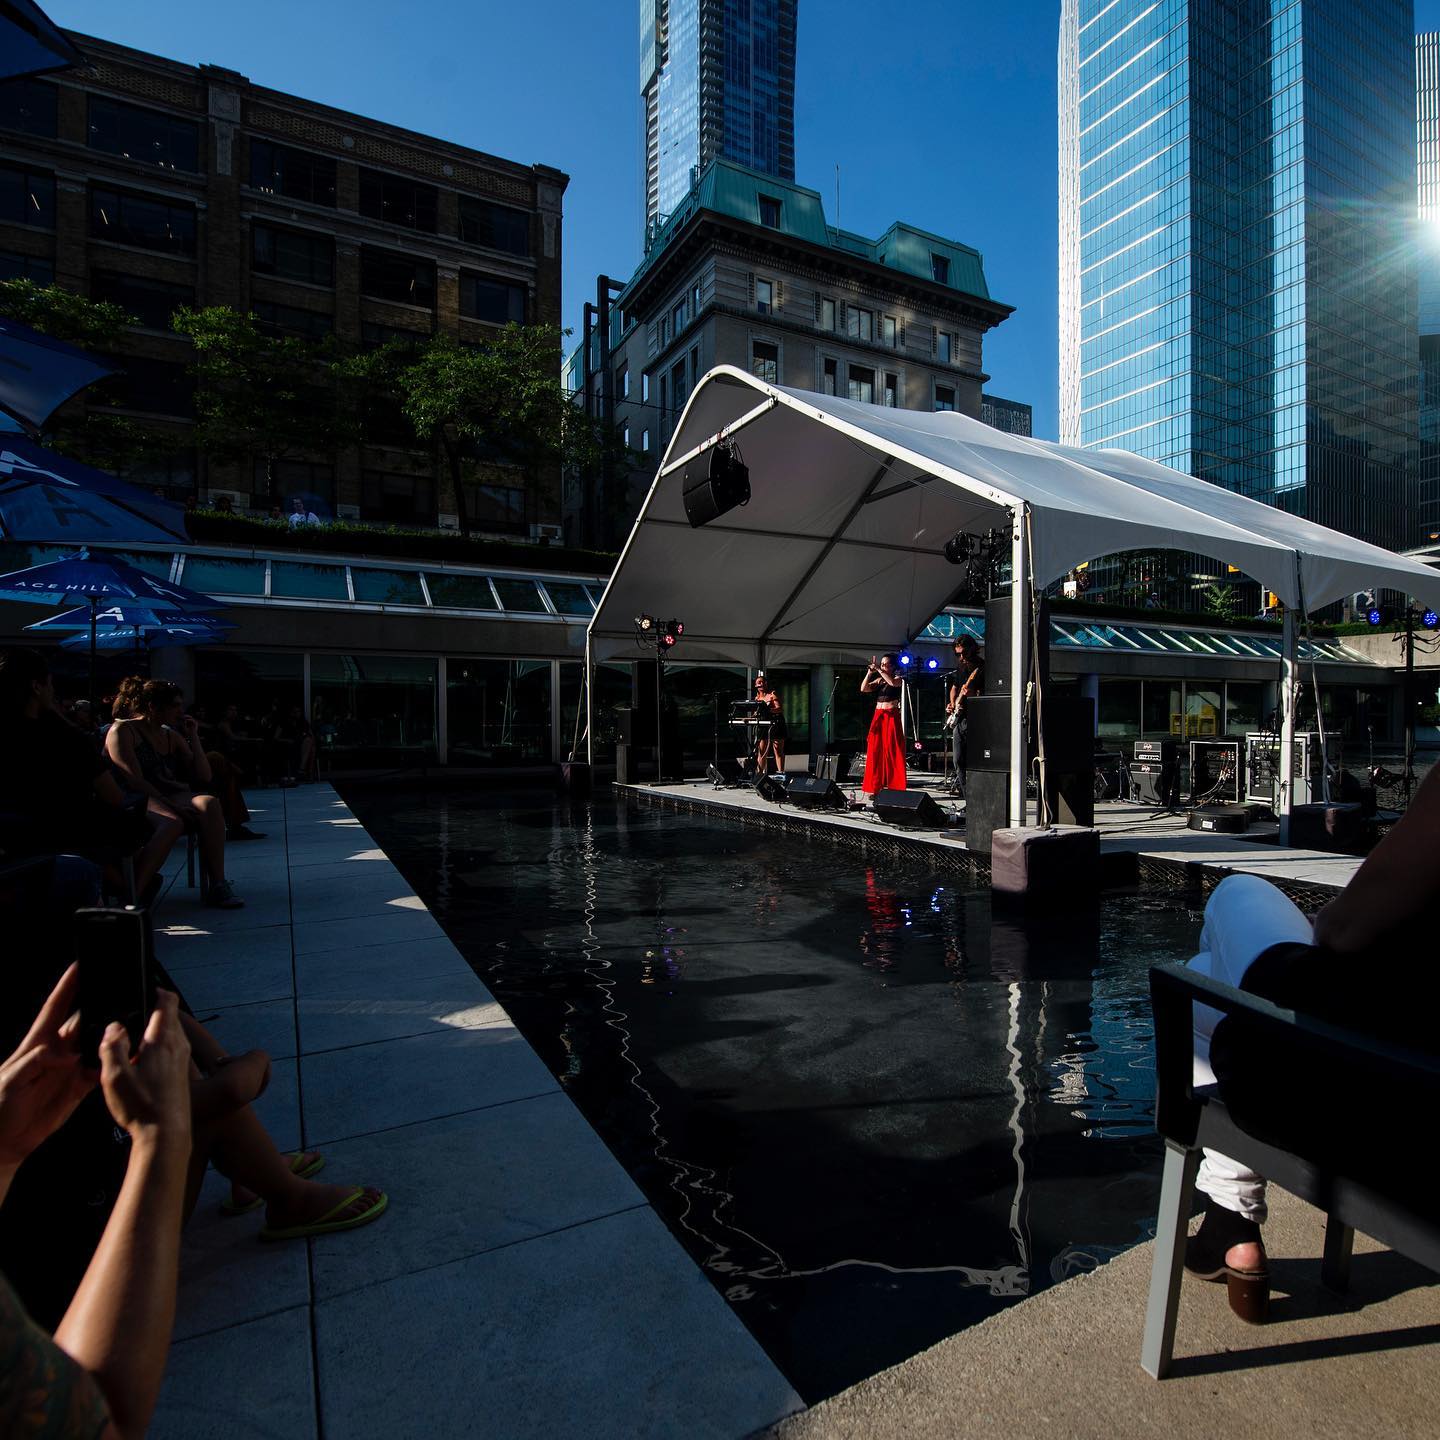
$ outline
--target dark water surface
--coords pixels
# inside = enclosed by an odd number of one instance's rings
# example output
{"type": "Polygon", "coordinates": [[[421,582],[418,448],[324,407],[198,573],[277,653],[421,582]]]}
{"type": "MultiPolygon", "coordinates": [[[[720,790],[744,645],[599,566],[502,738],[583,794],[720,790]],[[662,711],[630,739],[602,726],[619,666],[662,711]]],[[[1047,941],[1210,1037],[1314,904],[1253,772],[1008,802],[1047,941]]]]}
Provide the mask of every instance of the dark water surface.
{"type": "Polygon", "coordinates": [[[540,795],[404,795],[358,789],[346,798],[739,1317],[808,1402],[833,1393],[1074,1272],[1089,1269],[1152,1232],[1161,1151],[1151,1129],[1152,1044],[1147,965],[1192,954],[1200,918],[1169,897],[1124,895],[1024,922],[992,917],[989,892],[907,860],[870,861],[834,844],[602,800],[586,807],[540,795]]]}

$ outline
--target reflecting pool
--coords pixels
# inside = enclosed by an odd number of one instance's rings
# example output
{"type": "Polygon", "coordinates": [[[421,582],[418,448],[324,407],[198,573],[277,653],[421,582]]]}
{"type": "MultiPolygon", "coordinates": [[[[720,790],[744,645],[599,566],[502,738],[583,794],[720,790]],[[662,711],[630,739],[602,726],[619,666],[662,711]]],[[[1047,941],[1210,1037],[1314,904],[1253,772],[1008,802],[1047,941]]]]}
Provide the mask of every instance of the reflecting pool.
{"type": "Polygon", "coordinates": [[[866,859],[829,841],[763,832],[728,822],[603,801],[580,806],[534,794],[403,795],[354,789],[346,797],[712,1282],[808,1402],[833,1393],[1062,1278],[1091,1268],[1152,1232],[1161,1151],[1151,1129],[1152,1043],[1146,972],[1151,962],[1192,954],[1200,917],[1170,897],[1130,893],[1028,921],[992,916],[989,891],[911,861],[866,859]]]}

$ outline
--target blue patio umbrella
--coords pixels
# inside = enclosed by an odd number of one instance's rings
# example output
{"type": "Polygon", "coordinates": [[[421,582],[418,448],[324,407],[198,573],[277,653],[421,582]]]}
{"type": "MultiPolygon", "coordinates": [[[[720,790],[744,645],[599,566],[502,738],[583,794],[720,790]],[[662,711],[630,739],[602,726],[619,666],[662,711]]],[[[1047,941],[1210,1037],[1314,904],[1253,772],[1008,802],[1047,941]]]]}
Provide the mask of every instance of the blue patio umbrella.
{"type": "MultiPolygon", "coordinates": [[[[123,627],[138,627],[143,630],[171,626],[208,626],[215,629],[234,630],[236,624],[209,613],[163,612],[144,605],[118,603],[98,610],[93,618],[100,632],[123,627]]],[[[92,618],[90,610],[82,607],[48,616],[26,627],[26,631],[81,631],[89,629],[92,618]]]]}
{"type": "Polygon", "coordinates": [[[80,598],[89,601],[90,698],[93,709],[95,698],[95,664],[99,610],[104,604],[137,599],[153,611],[192,613],[221,609],[220,603],[198,592],[163,581],[140,570],[113,555],[92,556],[84,548],[76,554],[42,565],[0,576],[0,599],[39,603],[55,603],[80,598]]]}
{"type": "MultiPolygon", "coordinates": [[[[122,625],[97,632],[95,643],[97,649],[109,651],[194,645],[223,643],[233,626],[207,623],[175,624],[163,623],[155,626],[122,625]]],[[[67,650],[86,650],[90,644],[89,637],[83,633],[74,633],[61,640],[60,645],[67,650]]]]}
{"type": "Polygon", "coordinates": [[[71,543],[159,543],[188,540],[181,506],[75,460],[49,452],[19,433],[0,433],[0,537],[19,541],[71,543]]]}
{"type": "Polygon", "coordinates": [[[85,63],[85,58],[32,0],[0,0],[0,80],[61,69],[85,63]]]}
{"type": "Polygon", "coordinates": [[[33,437],[60,405],[84,388],[114,373],[114,368],[71,345],[38,332],[12,319],[0,317],[0,408],[33,437]]]}

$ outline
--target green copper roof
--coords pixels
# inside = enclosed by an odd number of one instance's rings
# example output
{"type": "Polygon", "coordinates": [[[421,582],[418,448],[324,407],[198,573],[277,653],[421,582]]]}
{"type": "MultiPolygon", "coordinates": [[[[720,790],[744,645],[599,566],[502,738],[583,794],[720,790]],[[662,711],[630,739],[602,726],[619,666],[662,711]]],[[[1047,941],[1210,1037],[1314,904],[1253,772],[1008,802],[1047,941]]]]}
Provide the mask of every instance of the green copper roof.
{"type": "Polygon", "coordinates": [[[937,267],[947,272],[941,283],[951,290],[989,300],[981,253],[973,248],[896,221],[878,240],[828,226],[819,193],[725,159],[716,159],[703,170],[688,195],[652,236],[644,260],[631,279],[632,286],[652,266],[698,211],[707,210],[758,226],[762,225],[803,242],[839,251],[930,282],[937,279],[937,267]],[[774,206],[767,202],[779,202],[778,224],[774,223],[774,206]]]}

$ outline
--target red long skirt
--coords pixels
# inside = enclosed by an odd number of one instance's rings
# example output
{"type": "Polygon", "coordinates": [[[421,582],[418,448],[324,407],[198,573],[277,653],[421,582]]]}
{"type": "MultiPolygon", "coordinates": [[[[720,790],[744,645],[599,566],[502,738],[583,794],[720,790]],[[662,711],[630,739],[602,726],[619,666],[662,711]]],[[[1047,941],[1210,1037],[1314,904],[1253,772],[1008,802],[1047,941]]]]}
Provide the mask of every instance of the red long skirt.
{"type": "Polygon", "coordinates": [[[899,710],[876,708],[868,734],[866,760],[862,792],[872,795],[883,789],[906,789],[906,770],[899,710]]]}

